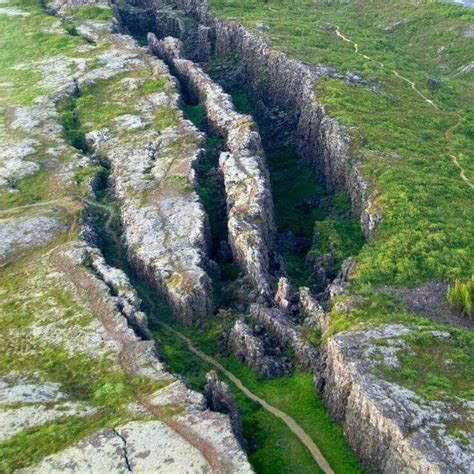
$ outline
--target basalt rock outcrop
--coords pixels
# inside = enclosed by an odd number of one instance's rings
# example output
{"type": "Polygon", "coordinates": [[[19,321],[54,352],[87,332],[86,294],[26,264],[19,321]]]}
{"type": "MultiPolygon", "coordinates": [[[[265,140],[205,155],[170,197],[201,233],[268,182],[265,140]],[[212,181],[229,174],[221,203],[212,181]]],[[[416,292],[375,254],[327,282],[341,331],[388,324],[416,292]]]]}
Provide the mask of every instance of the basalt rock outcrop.
{"type": "MultiPolygon", "coordinates": [[[[297,351],[303,331],[299,326],[313,328],[319,336],[328,327],[329,319],[322,306],[306,289],[300,292],[299,311],[305,322],[302,326],[284,312],[256,305],[251,309],[263,330],[256,336],[250,321],[238,320],[233,330],[232,348],[240,355],[240,360],[259,371],[265,350],[262,340],[269,332],[284,346],[291,346],[303,365],[307,360],[315,375],[315,385],[321,390],[331,415],[343,423],[348,441],[370,470],[385,472],[451,472],[452,467],[454,472],[469,472],[472,441],[466,433],[462,434],[465,445],[449,432],[449,427],[465,409],[472,410],[463,400],[461,409],[428,401],[415,393],[372,373],[380,354],[373,361],[374,347],[364,353],[364,332],[342,333],[327,340],[322,351],[297,351]]],[[[248,32],[244,27],[219,20],[209,9],[207,2],[195,0],[175,0],[171,2],[156,0],[138,0],[133,2],[136,8],[128,26],[132,27],[144,15],[149,17],[150,30],[160,39],[170,35],[181,38],[184,45],[180,48],[188,58],[200,61],[211,59],[225,60],[235,56],[237,83],[244,84],[257,113],[257,119],[275,124],[275,130],[283,130],[282,124],[296,132],[299,155],[313,167],[315,173],[323,178],[329,191],[343,191],[350,196],[354,215],[359,216],[365,237],[370,238],[380,218],[372,204],[373,192],[363,178],[356,158],[350,156],[350,141],[340,124],[328,115],[314,94],[314,85],[322,71],[288,58],[285,54],[271,49],[264,40],[248,32]]],[[[388,344],[382,359],[386,364],[396,364],[394,353],[404,344],[402,330],[400,334],[390,326],[380,326],[378,335],[366,330],[369,336],[383,341],[373,346],[388,344]]],[[[326,288],[324,296],[325,303],[342,294],[348,285],[346,277],[352,263],[348,262],[338,278],[326,288]]],[[[335,303],[344,315],[361,302],[354,296],[350,300],[335,303]]],[[[288,299],[282,286],[277,305],[286,311],[288,299]]]]}
{"type": "Polygon", "coordinates": [[[270,379],[291,373],[293,366],[292,362],[287,357],[283,355],[277,339],[266,333],[263,327],[252,323],[248,318],[240,318],[234,324],[229,333],[225,335],[226,345],[239,361],[244,363],[258,374],[260,379],[270,379]]]}
{"type": "Polygon", "coordinates": [[[218,19],[210,9],[206,1],[192,0],[175,0],[168,2],[157,0],[136,0],[132,2],[120,2],[116,11],[125,26],[137,30],[141,18],[148,18],[148,29],[159,37],[176,36],[184,42],[184,49],[189,58],[198,61],[205,61],[209,59],[223,59],[237,54],[239,63],[237,82],[245,85],[256,107],[257,117],[267,122],[274,116],[278,122],[284,117],[285,128],[295,130],[299,155],[313,167],[315,173],[323,178],[329,191],[343,191],[350,197],[354,214],[359,216],[365,236],[369,238],[380,218],[371,205],[372,192],[363,178],[354,158],[349,157],[350,139],[339,124],[327,114],[324,106],[318,102],[313,88],[320,74],[307,65],[289,58],[283,53],[270,48],[264,39],[250,33],[241,25],[227,23],[218,19]],[[127,3],[133,4],[133,16],[128,13],[127,3]],[[176,22],[177,11],[182,21],[176,22]]]}
{"type": "MultiPolygon", "coordinates": [[[[458,472],[467,473],[473,470],[473,438],[467,431],[458,432],[457,436],[450,427],[472,419],[474,412],[474,404],[460,398],[453,404],[441,401],[431,401],[413,391],[375,376],[378,367],[384,366],[401,368],[400,353],[407,349],[406,336],[414,331],[402,325],[386,325],[378,328],[340,333],[328,340],[319,370],[315,372],[315,384],[322,388],[322,395],[329,413],[343,424],[346,438],[369,470],[393,474],[401,472],[438,473],[458,472]]],[[[449,333],[441,331],[432,331],[432,338],[449,338],[449,333]]]]}
{"type": "Polygon", "coordinates": [[[311,293],[309,288],[305,287],[300,287],[299,292],[299,303],[300,313],[303,318],[304,322],[307,326],[318,328],[322,333],[326,330],[330,321],[329,315],[317,300],[311,293]]]}
{"type": "Polygon", "coordinates": [[[296,322],[292,319],[288,313],[285,313],[275,308],[268,308],[261,305],[255,304],[251,306],[250,313],[265,330],[277,339],[282,347],[291,349],[294,353],[294,358],[296,366],[301,369],[306,369],[311,368],[318,359],[320,350],[310,343],[305,341],[302,333],[297,327],[296,322]]]}
{"type": "Polygon", "coordinates": [[[245,445],[245,441],[243,434],[242,422],[235,397],[230,390],[227,384],[219,379],[216,371],[212,370],[207,375],[207,383],[204,389],[204,395],[206,399],[208,407],[213,411],[223,413],[229,416],[233,432],[243,447],[245,445]]]}
{"type": "Polygon", "coordinates": [[[270,297],[271,291],[269,270],[270,264],[269,257],[273,244],[275,230],[274,226],[273,209],[269,176],[257,127],[250,116],[236,113],[231,98],[196,64],[181,57],[183,49],[181,41],[175,38],[167,38],[159,42],[152,33],[148,35],[151,50],[166,60],[177,77],[192,102],[203,104],[209,126],[212,131],[224,139],[226,151],[220,154],[219,166],[224,180],[227,208],[228,239],[235,260],[252,281],[260,297],[267,301],[270,297]]]}
{"type": "MultiPolygon", "coordinates": [[[[0,228],[8,236],[12,230],[15,238],[7,238],[0,244],[2,341],[2,370],[0,374],[0,440],[13,448],[0,459],[0,470],[35,472],[189,472],[253,472],[233,432],[229,417],[207,409],[203,395],[193,391],[169,372],[157,354],[157,343],[151,339],[146,316],[140,309],[140,301],[126,274],[108,263],[98,245],[103,233],[111,233],[113,207],[95,201],[94,191],[98,182],[99,163],[105,156],[112,162],[112,179],[117,196],[121,193],[122,220],[133,219],[128,213],[154,214],[147,207],[141,181],[143,166],[161,158],[164,146],[183,130],[191,134],[189,154],[173,151],[181,172],[172,169],[174,159],[163,156],[163,163],[179,190],[182,182],[174,177],[192,177],[192,162],[199,149],[199,134],[178,113],[177,130],[155,135],[144,124],[161,103],[161,113],[177,114],[175,89],[163,63],[151,58],[130,39],[111,34],[111,23],[79,20],[77,31],[88,31],[94,35],[83,41],[78,35],[71,41],[66,30],[59,28],[48,30],[53,18],[35,9],[35,22],[26,28],[21,22],[31,14],[18,8],[16,27],[41,42],[69,44],[70,48],[55,55],[18,64],[19,68],[35,71],[40,86],[29,91],[34,99],[30,105],[11,104],[9,118],[0,124],[2,142],[5,135],[12,143],[20,134],[45,155],[43,162],[30,154],[39,164],[31,174],[49,194],[21,197],[26,203],[1,211],[0,228]],[[153,90],[169,83],[166,93],[143,91],[140,116],[120,112],[110,117],[115,125],[108,130],[101,129],[89,137],[91,145],[105,153],[100,158],[70,145],[57,109],[66,101],[73,100],[83,91],[82,99],[94,97],[93,112],[100,110],[98,86],[115,77],[129,95],[142,86],[140,66],[152,69],[155,81],[148,86],[153,90]],[[101,228],[95,228],[98,213],[105,213],[101,228]],[[136,125],[143,127],[145,136],[131,133],[136,125]],[[132,203],[122,196],[127,185],[132,203]],[[123,169],[118,166],[119,158],[114,153],[121,154],[123,169]],[[24,454],[25,449],[32,449],[35,455],[24,454]],[[39,181],[45,168],[47,179],[39,181]],[[139,195],[144,205],[138,206],[139,195]]],[[[199,220],[192,225],[199,235],[204,235],[204,216],[197,198],[188,196],[181,204],[198,210],[198,214],[177,216],[185,223],[186,217],[199,220]]],[[[146,236],[148,246],[155,239],[159,241],[160,222],[155,220],[146,236]]],[[[171,204],[162,212],[181,209],[171,191],[171,204]]],[[[112,98],[124,108],[126,95],[112,98]]],[[[86,129],[94,129],[95,115],[91,115],[86,129]]],[[[14,186],[11,195],[21,195],[22,188],[14,186]]],[[[189,248],[189,241],[181,236],[183,249],[189,248]]],[[[75,22],[74,13],[65,8],[64,12],[75,22]]],[[[148,182],[160,181],[149,172],[148,182]]],[[[182,265],[191,265],[195,260],[188,258],[182,265]]],[[[192,252],[204,255],[200,248],[192,252]]],[[[73,2],[80,5],[92,2],[73,2]]]]}

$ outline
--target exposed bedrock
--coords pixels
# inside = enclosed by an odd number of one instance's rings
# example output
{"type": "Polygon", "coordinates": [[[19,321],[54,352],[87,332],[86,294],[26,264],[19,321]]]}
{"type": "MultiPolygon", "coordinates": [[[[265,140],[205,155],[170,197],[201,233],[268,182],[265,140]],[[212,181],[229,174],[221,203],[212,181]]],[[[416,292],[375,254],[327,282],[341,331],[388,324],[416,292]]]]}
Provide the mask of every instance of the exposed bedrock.
{"type": "MultiPolygon", "coordinates": [[[[399,351],[410,350],[404,338],[411,330],[401,325],[385,325],[377,329],[367,328],[338,334],[327,339],[321,351],[306,342],[302,326],[316,329],[316,336],[327,328],[329,321],[322,307],[305,288],[299,294],[299,310],[305,321],[302,325],[292,317],[290,292],[282,282],[276,303],[280,310],[259,305],[252,306],[252,316],[238,320],[229,335],[229,345],[239,359],[264,376],[271,377],[281,371],[281,350],[262,341],[276,339],[279,346],[293,348],[295,361],[302,367],[309,367],[313,370],[315,382],[331,415],[343,424],[346,437],[369,471],[389,473],[407,472],[426,473],[473,472],[472,437],[463,430],[462,438],[456,437],[452,427],[472,418],[473,405],[458,398],[452,403],[428,400],[419,394],[384,379],[383,367],[403,367],[397,355],[399,351]],[[270,358],[269,347],[274,351],[270,358]]],[[[311,67],[288,58],[285,54],[272,50],[263,39],[255,37],[240,25],[231,25],[217,19],[203,0],[176,0],[169,2],[157,0],[134,0],[135,10],[131,22],[149,16],[148,31],[153,31],[160,39],[170,35],[178,37],[184,42],[184,54],[192,60],[223,59],[239,53],[239,78],[245,86],[257,111],[257,120],[270,121],[272,115],[282,117],[288,129],[296,131],[298,152],[325,181],[329,191],[344,191],[350,196],[354,213],[359,216],[365,236],[369,239],[380,218],[372,207],[373,195],[362,177],[356,160],[349,155],[350,139],[341,126],[327,115],[324,106],[319,104],[313,88],[319,76],[311,67]]],[[[346,285],[345,276],[352,263],[347,262],[340,277],[327,288],[326,295],[328,300],[341,293],[346,285]]],[[[442,332],[435,337],[450,337],[442,332]]]]}
{"type": "Polygon", "coordinates": [[[299,292],[299,308],[300,314],[304,319],[304,323],[308,326],[318,328],[322,333],[326,330],[330,322],[329,314],[325,312],[321,305],[311,293],[308,287],[300,287],[299,292]]]}
{"type": "Polygon", "coordinates": [[[210,10],[206,1],[196,0],[174,0],[170,3],[159,0],[127,0],[134,8],[118,8],[117,13],[128,28],[138,30],[146,17],[148,31],[154,32],[158,37],[175,36],[184,41],[184,50],[189,58],[199,61],[206,61],[210,58],[225,58],[239,53],[239,82],[245,85],[255,106],[258,119],[268,123],[272,116],[284,117],[285,128],[295,130],[299,154],[325,182],[329,192],[344,191],[350,198],[354,214],[359,216],[365,236],[369,239],[380,218],[371,207],[371,193],[358,168],[356,160],[349,155],[350,142],[349,138],[337,121],[328,116],[323,105],[319,103],[313,88],[319,77],[317,71],[304,63],[288,58],[284,53],[271,49],[264,39],[252,35],[241,25],[227,23],[218,19],[210,10]]]}
{"type": "Polygon", "coordinates": [[[258,374],[260,379],[270,379],[291,373],[293,367],[291,361],[287,358],[283,356],[278,340],[270,335],[261,325],[252,324],[251,319],[243,317],[237,320],[228,333],[224,335],[226,339],[226,345],[239,361],[244,363],[258,374]]]}
{"type": "Polygon", "coordinates": [[[166,60],[181,83],[192,103],[202,103],[206,114],[208,125],[212,131],[223,138],[226,150],[220,154],[219,167],[223,175],[226,198],[228,226],[228,238],[234,259],[256,287],[262,301],[268,301],[272,295],[269,275],[270,260],[269,256],[273,245],[275,230],[270,180],[258,129],[251,116],[239,114],[235,111],[231,98],[194,62],[181,58],[182,42],[175,38],[167,38],[159,42],[153,33],[149,33],[149,43],[152,51],[166,60]]]}
{"type": "MultiPolygon", "coordinates": [[[[322,394],[329,413],[343,424],[346,438],[369,470],[393,474],[403,472],[430,473],[469,473],[474,469],[472,436],[464,432],[464,443],[455,435],[450,427],[469,422],[473,415],[474,407],[472,403],[458,398],[455,406],[443,401],[431,401],[408,389],[386,381],[373,375],[379,364],[400,367],[398,354],[407,345],[403,337],[413,331],[402,325],[386,325],[379,328],[341,333],[328,340],[319,370],[315,372],[315,384],[322,388],[322,394]]],[[[450,337],[448,332],[433,331],[433,337],[450,337]]]]}
{"type": "MultiPolygon", "coordinates": [[[[169,83],[168,92],[152,93],[143,99],[135,115],[124,116],[123,123],[117,120],[117,127],[94,130],[85,135],[93,152],[110,161],[113,188],[120,205],[120,215],[123,228],[123,237],[130,261],[138,274],[167,299],[176,318],[187,325],[199,324],[213,311],[211,282],[206,270],[208,263],[209,234],[207,217],[195,191],[196,181],[194,168],[201,155],[202,136],[190,122],[183,119],[178,107],[179,97],[173,86],[174,82],[163,62],[149,55],[130,38],[116,35],[119,60],[150,67],[156,79],[165,80],[169,83]],[[176,116],[175,122],[161,131],[143,131],[141,140],[131,143],[121,140],[119,134],[127,127],[140,128],[151,122],[154,116],[163,110],[176,116]]],[[[127,95],[131,82],[121,81],[116,100],[127,95]]],[[[90,84],[95,78],[87,77],[78,84],[90,84]]]]}
{"type": "Polygon", "coordinates": [[[245,446],[246,442],[243,436],[243,430],[242,423],[236,400],[228,385],[220,380],[216,371],[212,370],[207,375],[207,383],[204,389],[204,395],[206,399],[208,407],[213,411],[228,414],[234,434],[242,446],[245,446]]]}
{"type": "Polygon", "coordinates": [[[301,329],[288,313],[283,312],[276,308],[270,308],[257,304],[251,305],[250,313],[260,325],[264,327],[266,331],[278,340],[280,345],[285,348],[290,348],[294,354],[295,365],[301,369],[305,369],[312,368],[314,364],[319,360],[320,349],[305,341],[301,329]]]}

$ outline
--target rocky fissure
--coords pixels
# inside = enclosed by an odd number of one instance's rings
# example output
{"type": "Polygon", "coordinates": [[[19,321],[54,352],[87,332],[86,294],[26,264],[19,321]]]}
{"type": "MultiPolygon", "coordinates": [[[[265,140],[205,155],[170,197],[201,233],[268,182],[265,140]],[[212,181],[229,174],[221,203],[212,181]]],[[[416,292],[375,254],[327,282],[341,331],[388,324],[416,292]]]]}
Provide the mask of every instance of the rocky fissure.
{"type": "Polygon", "coordinates": [[[268,173],[258,131],[251,117],[242,115],[236,112],[229,96],[203,72],[199,66],[192,62],[182,58],[182,44],[178,39],[168,38],[160,41],[150,32],[149,43],[152,51],[167,61],[173,72],[178,78],[192,103],[202,103],[209,128],[224,140],[225,151],[220,153],[219,166],[224,182],[227,212],[228,241],[232,251],[234,260],[251,280],[258,293],[257,298],[269,299],[271,295],[270,270],[270,255],[273,247],[274,227],[272,200],[268,173]]]}
{"type": "MultiPolygon", "coordinates": [[[[441,421],[437,416],[424,418],[424,422],[408,429],[400,427],[411,417],[419,419],[421,405],[431,406],[428,411],[435,411],[436,402],[418,399],[414,393],[372,375],[373,366],[368,362],[364,365],[365,356],[350,341],[368,335],[364,342],[390,339],[389,346],[401,344],[401,335],[394,328],[382,326],[383,335],[351,331],[330,338],[321,346],[321,336],[331,323],[325,310],[333,298],[343,293],[348,285],[347,278],[354,261],[348,260],[333,283],[334,260],[331,254],[315,258],[310,256],[308,262],[313,263],[316,283],[313,288],[302,287],[294,294],[286,281],[280,280],[274,306],[267,300],[266,305],[256,304],[251,307],[250,315],[239,318],[225,336],[226,344],[236,356],[265,378],[277,376],[292,370],[295,366],[312,370],[316,387],[320,392],[331,415],[343,424],[347,440],[370,470],[390,473],[408,470],[416,472],[449,472],[449,464],[453,463],[463,473],[470,462],[462,456],[460,444],[448,435],[449,416],[459,416],[452,412],[441,421]],[[417,398],[417,403],[404,405],[407,417],[403,422],[399,420],[396,405],[407,397],[417,398]],[[290,358],[282,354],[290,349],[290,358]]],[[[373,191],[363,179],[356,161],[349,156],[350,140],[339,123],[327,115],[314,93],[314,85],[322,71],[290,59],[284,54],[271,49],[264,40],[251,34],[242,26],[221,21],[210,11],[206,2],[187,0],[164,2],[157,0],[137,0],[130,9],[125,2],[118,2],[116,11],[124,26],[133,32],[152,33],[149,37],[150,46],[162,56],[167,57],[177,75],[185,77],[185,87],[199,95],[200,89],[189,77],[189,69],[200,69],[189,60],[205,63],[204,67],[225,90],[245,88],[258,124],[267,123],[275,136],[285,129],[281,143],[292,140],[299,156],[323,183],[329,193],[342,192],[350,198],[353,216],[358,217],[365,236],[369,241],[380,218],[372,204],[373,191]],[[184,55],[188,60],[175,59],[184,55]]],[[[275,241],[284,240],[287,248],[293,236],[277,235],[275,241]]],[[[386,342],[373,342],[382,346],[386,342]]]]}
{"type": "MultiPolygon", "coordinates": [[[[91,470],[156,471],[252,472],[241,448],[246,446],[235,397],[214,372],[209,373],[203,396],[169,373],[155,350],[160,347],[149,327],[139,296],[166,301],[177,321],[203,330],[214,313],[231,321],[221,336],[221,355],[233,354],[265,380],[298,370],[309,371],[330,415],[344,426],[346,439],[368,469],[375,472],[470,472],[473,468],[466,444],[473,445],[472,435],[452,431],[474,407],[461,398],[455,411],[448,402],[434,401],[384,379],[383,368],[399,369],[408,339],[419,330],[395,324],[344,332],[328,337],[324,335],[331,323],[328,307],[350,286],[349,277],[354,261],[336,262],[332,249],[323,255],[311,251],[322,238],[318,229],[302,233],[297,221],[331,220],[329,201],[339,192],[350,198],[351,209],[341,213],[357,217],[368,240],[380,218],[371,206],[371,191],[349,153],[350,141],[341,126],[327,114],[312,90],[321,71],[288,58],[242,27],[217,20],[204,0],[122,0],[113,2],[116,19],[112,22],[83,21],[75,31],[93,47],[105,39],[105,52],[99,52],[93,67],[86,60],[74,62],[61,57],[51,80],[55,85],[51,104],[64,100],[66,149],[73,148],[82,165],[108,168],[85,178],[89,195],[76,199],[84,208],[77,241],[62,244],[46,254],[59,276],[68,275],[67,284],[78,288],[98,319],[95,343],[129,379],[148,378],[159,387],[150,394],[137,391],[135,405],[128,408],[139,420],[101,430],[66,449],[48,456],[29,470],[91,470]],[[294,203],[297,219],[282,220],[282,176],[287,180],[310,169],[312,189],[323,183],[324,191],[308,193],[294,203]],[[92,96],[105,119],[100,120],[80,104],[92,96]],[[185,117],[200,110],[205,124],[201,128],[185,117]],[[234,296],[227,302],[216,286],[233,286],[234,296]],[[242,274],[228,279],[226,273],[235,262],[242,274]],[[148,42],[147,49],[120,30],[148,42]],[[153,81],[147,84],[138,72],[149,72],[153,81]],[[215,208],[206,205],[205,193],[211,193],[215,208]],[[123,110],[115,116],[107,108],[110,104],[123,110]],[[302,262],[311,267],[311,274],[302,273],[302,262]],[[71,79],[69,68],[80,65],[71,79]],[[67,82],[57,71],[68,71],[67,82]],[[221,221],[217,229],[213,208],[221,221]],[[137,98],[127,102],[139,90],[137,98]]],[[[8,228],[24,234],[22,241],[8,239],[4,250],[6,256],[44,242],[29,235],[40,222],[47,242],[64,230],[61,222],[44,216],[21,224],[7,222],[8,228]]],[[[336,311],[348,313],[355,296],[349,301],[335,302],[336,311]]],[[[427,337],[445,341],[451,337],[446,331],[430,331],[427,337]]],[[[76,0],[52,5],[65,16],[76,0]]],[[[27,157],[36,143],[25,141],[21,155],[27,157]]],[[[20,177],[37,171],[23,161],[20,177]]],[[[84,4],[107,6],[108,1],[84,0],[84,4]]]]}

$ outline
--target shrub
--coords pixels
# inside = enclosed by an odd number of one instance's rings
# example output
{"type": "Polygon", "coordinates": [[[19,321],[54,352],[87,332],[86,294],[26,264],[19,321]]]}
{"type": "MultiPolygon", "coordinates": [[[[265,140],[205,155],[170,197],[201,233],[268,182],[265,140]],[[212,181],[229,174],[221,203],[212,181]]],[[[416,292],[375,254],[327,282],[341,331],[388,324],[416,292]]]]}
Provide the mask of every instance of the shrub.
{"type": "Polygon", "coordinates": [[[459,280],[456,280],[453,286],[450,286],[447,291],[447,298],[451,305],[458,311],[462,314],[470,318],[473,316],[474,276],[466,282],[463,282],[459,280]]]}

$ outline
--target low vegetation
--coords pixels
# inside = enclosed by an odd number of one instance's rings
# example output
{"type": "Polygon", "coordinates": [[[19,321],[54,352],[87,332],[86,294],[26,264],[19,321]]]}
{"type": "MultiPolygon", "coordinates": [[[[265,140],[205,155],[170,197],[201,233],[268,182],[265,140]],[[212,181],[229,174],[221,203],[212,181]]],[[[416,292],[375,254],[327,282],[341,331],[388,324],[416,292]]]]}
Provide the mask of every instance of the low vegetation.
{"type": "Polygon", "coordinates": [[[447,298],[451,305],[460,313],[465,316],[469,318],[473,318],[474,294],[474,277],[471,277],[471,279],[465,282],[459,280],[455,281],[454,285],[449,287],[447,291],[447,298]]]}

